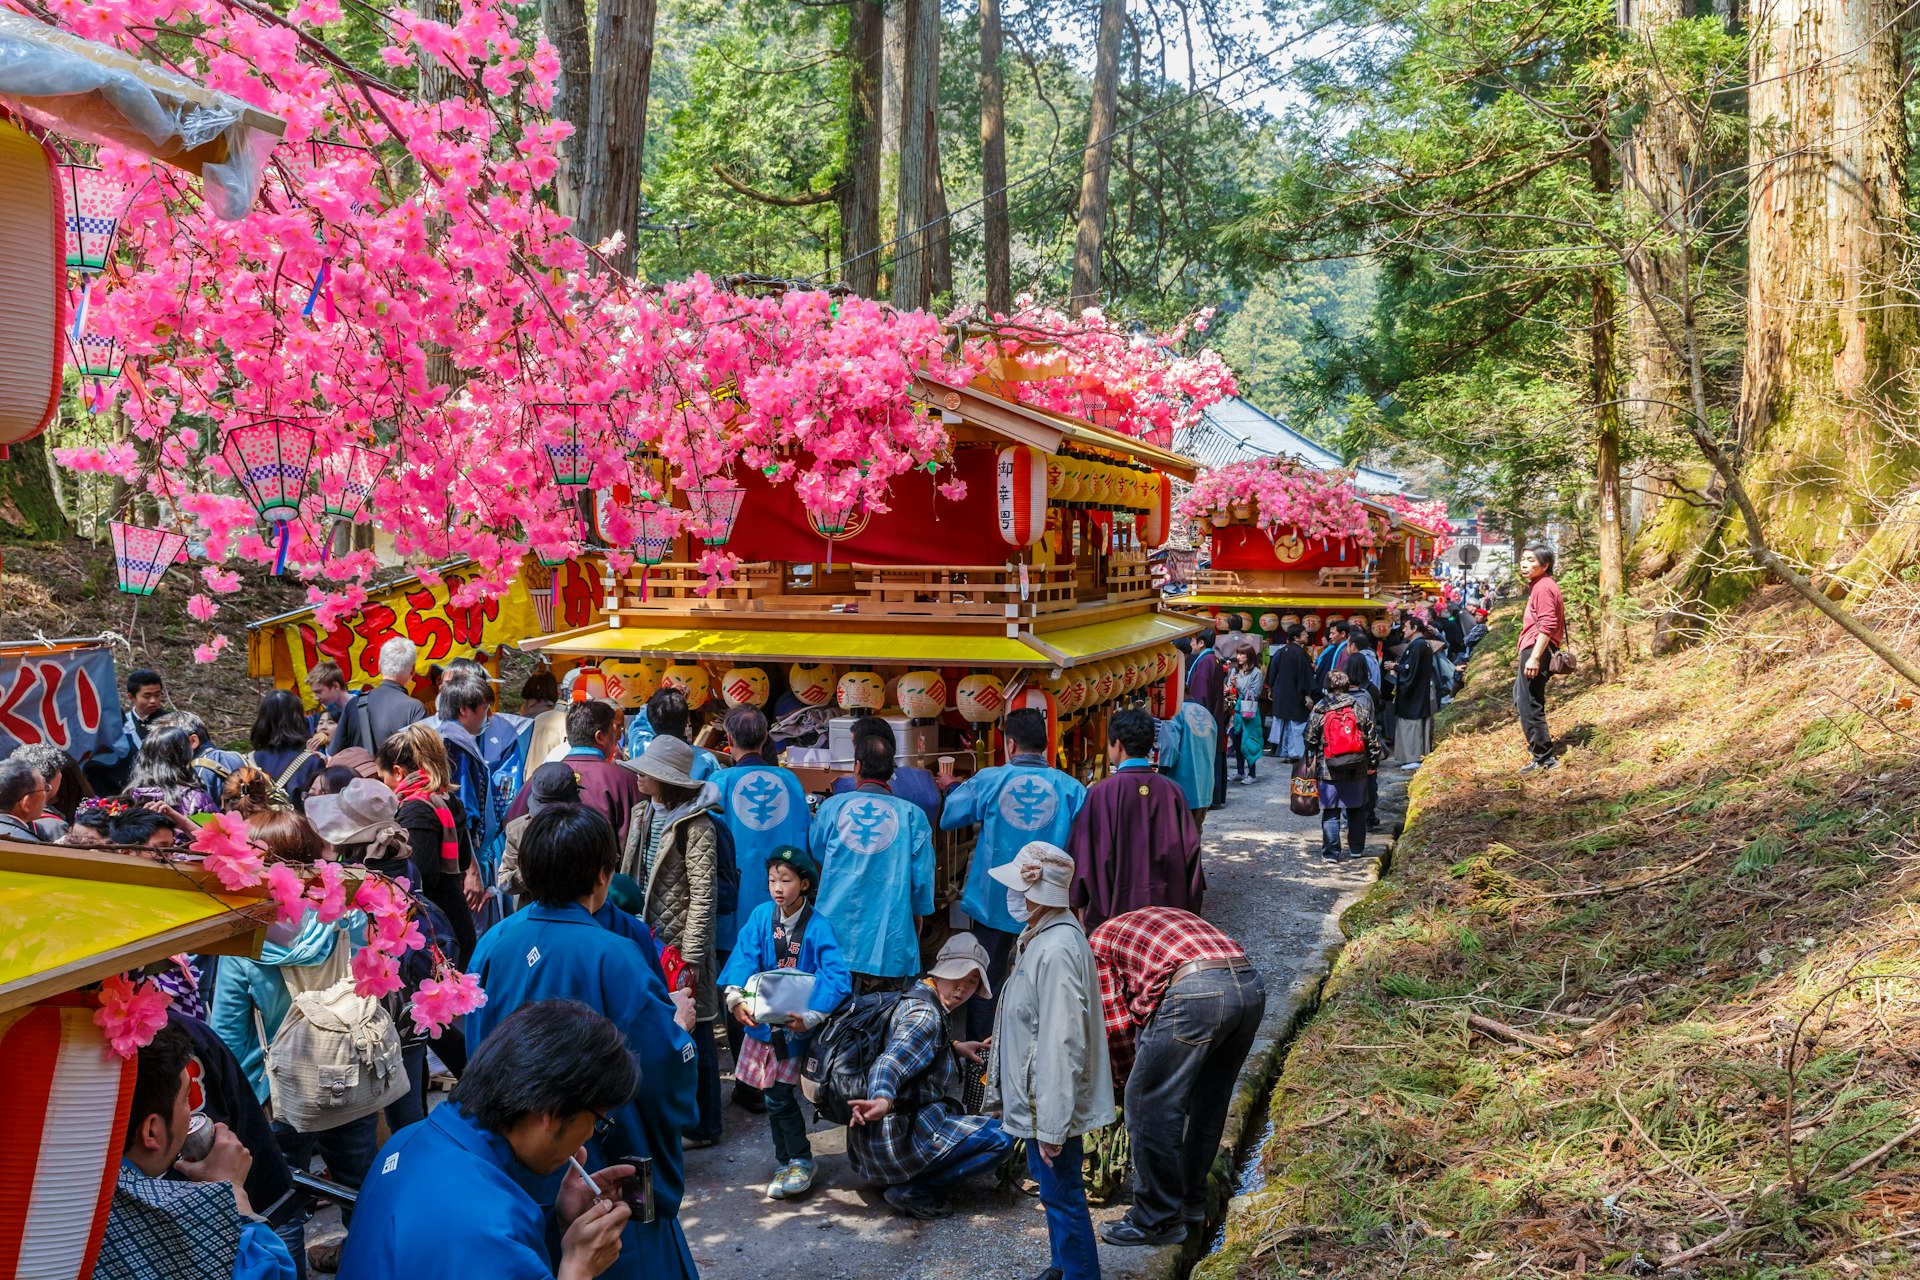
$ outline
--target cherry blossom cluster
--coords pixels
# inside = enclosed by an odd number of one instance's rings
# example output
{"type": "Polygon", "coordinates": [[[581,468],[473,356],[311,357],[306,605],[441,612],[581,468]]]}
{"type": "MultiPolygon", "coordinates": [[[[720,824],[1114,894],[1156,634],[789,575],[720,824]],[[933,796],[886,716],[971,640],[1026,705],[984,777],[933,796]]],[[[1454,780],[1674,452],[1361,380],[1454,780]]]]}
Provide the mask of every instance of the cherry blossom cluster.
{"type": "Polygon", "coordinates": [[[1435,556],[1442,554],[1457,541],[1452,535],[1458,531],[1450,521],[1447,504],[1442,499],[1418,500],[1397,494],[1386,496],[1383,500],[1401,519],[1435,533],[1435,556]]]}
{"type": "Polygon", "coordinates": [[[1159,334],[1126,327],[1108,318],[1100,308],[1087,308],[1077,318],[1038,304],[1031,295],[1022,294],[1011,316],[995,317],[987,344],[993,354],[1028,366],[1028,377],[1012,384],[1017,393],[1035,406],[1093,420],[1126,434],[1169,443],[1174,432],[1197,424],[1205,407],[1238,393],[1233,373],[1216,352],[1182,353],[1182,345],[1191,334],[1204,333],[1214,316],[1211,307],[1159,334]],[[1052,372],[1056,360],[1064,360],[1065,372],[1052,372]]]}
{"type": "MultiPolygon", "coordinates": [[[[94,292],[93,324],[126,347],[128,370],[115,390],[133,438],[58,454],[65,466],[116,476],[151,494],[212,560],[202,576],[215,595],[238,588],[227,562],[279,563],[308,582],[323,625],[356,612],[378,564],[370,551],[328,554],[339,520],[371,519],[416,570],[459,556],[477,565],[452,602],[462,606],[505,590],[528,550],[550,558],[579,551],[578,491],[626,486],[664,499],[664,479],[696,501],[612,510],[604,532],[619,547],[641,532],[712,532],[697,492],[752,467],[817,511],[886,510],[893,478],[948,465],[950,435],[909,393],[920,372],[966,383],[990,361],[1043,343],[1065,355],[1069,373],[1031,384],[1038,400],[1145,437],[1187,425],[1234,384],[1218,356],[1180,351],[1208,314],[1161,335],[1128,331],[1093,310],[1073,319],[1031,303],[984,333],[860,298],[797,290],[747,296],[703,276],[657,286],[611,269],[607,245],[582,245],[551,201],[559,152],[572,126],[550,118],[559,61],[517,3],[464,0],[441,23],[396,0],[357,6],[385,25],[384,64],[452,81],[452,96],[423,101],[345,65],[323,43],[342,0],[299,0],[283,10],[236,0],[49,0],[55,22],[144,58],[187,47],[178,68],[287,121],[254,209],[238,222],[214,219],[189,175],[109,145],[98,162],[134,191],[112,264],[94,292]],[[280,419],[299,474],[299,519],[265,528],[222,451],[233,428],[280,419]]],[[[714,547],[700,561],[710,579],[728,575],[734,558],[714,547]]],[[[212,626],[219,605],[204,593],[189,604],[194,619],[212,626]]],[[[212,662],[226,645],[216,634],[194,656],[212,662]]],[[[965,487],[949,474],[939,491],[957,501],[965,487]]]]}
{"type": "Polygon", "coordinates": [[[1322,471],[1290,458],[1275,457],[1233,463],[1203,472],[1177,505],[1175,513],[1188,519],[1233,516],[1235,507],[1250,508],[1246,517],[1270,532],[1291,528],[1303,538],[1353,539],[1362,546],[1373,546],[1377,535],[1349,471],[1322,471]]]}

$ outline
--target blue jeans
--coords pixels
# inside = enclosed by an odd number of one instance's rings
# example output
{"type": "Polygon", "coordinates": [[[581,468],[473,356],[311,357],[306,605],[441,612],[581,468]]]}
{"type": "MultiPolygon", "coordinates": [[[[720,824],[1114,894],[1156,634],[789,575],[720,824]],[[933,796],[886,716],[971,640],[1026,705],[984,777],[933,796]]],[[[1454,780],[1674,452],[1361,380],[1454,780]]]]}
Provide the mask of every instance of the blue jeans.
{"type": "Polygon", "coordinates": [[[1029,1140],[1027,1148],[1029,1171],[1037,1183],[1046,1214],[1050,1245],[1050,1266],[1060,1272],[1063,1280],[1098,1280],[1100,1269],[1097,1246],[1082,1177],[1084,1151],[1081,1136],[1069,1138],[1050,1167],[1041,1160],[1038,1141],[1029,1140]]]}
{"type": "Polygon", "coordinates": [[[1012,1143],[997,1119],[990,1121],[954,1145],[943,1157],[901,1186],[911,1196],[933,1197],[974,1175],[990,1170],[1003,1160],[1012,1143]]]}
{"type": "Polygon", "coordinates": [[[1270,731],[1270,737],[1278,746],[1277,756],[1284,761],[1296,761],[1305,754],[1305,734],[1308,721],[1297,721],[1275,720],[1275,730],[1270,731]]]}
{"type": "Polygon", "coordinates": [[[427,1112],[427,1041],[422,1039],[402,1042],[402,1062],[409,1079],[409,1094],[385,1108],[385,1115],[390,1131],[394,1132],[425,1119],[427,1112]]]}
{"type": "Polygon", "coordinates": [[[1364,856],[1369,824],[1369,808],[1353,809],[1334,806],[1323,808],[1321,817],[1323,837],[1322,856],[1337,859],[1339,852],[1341,818],[1344,813],[1347,821],[1347,843],[1349,856],[1356,858],[1364,856]]]}

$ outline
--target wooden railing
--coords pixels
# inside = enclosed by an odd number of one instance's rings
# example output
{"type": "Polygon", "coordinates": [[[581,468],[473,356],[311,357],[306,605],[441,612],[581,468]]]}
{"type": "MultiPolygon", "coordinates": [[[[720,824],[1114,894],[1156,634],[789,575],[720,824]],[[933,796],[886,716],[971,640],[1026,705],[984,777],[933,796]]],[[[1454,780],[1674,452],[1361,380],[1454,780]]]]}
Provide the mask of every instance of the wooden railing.
{"type": "Polygon", "coordinates": [[[619,613],[682,612],[689,610],[735,610],[756,608],[756,602],[781,589],[780,573],[772,563],[758,562],[739,565],[730,581],[709,586],[706,574],[693,562],[667,562],[649,568],[644,574],[633,570],[619,580],[619,613]]]}
{"type": "Polygon", "coordinates": [[[1026,595],[1022,594],[1019,566],[890,566],[855,564],[856,587],[866,596],[859,612],[884,615],[967,618],[1022,618],[1072,610],[1077,602],[1073,568],[1028,566],[1026,595]]]}
{"type": "Polygon", "coordinates": [[[1206,569],[1196,569],[1192,576],[1192,588],[1195,594],[1229,594],[1245,590],[1244,584],[1239,574],[1233,571],[1206,569]]]}
{"type": "Polygon", "coordinates": [[[1154,582],[1149,561],[1142,553],[1113,557],[1109,565],[1107,603],[1113,603],[1155,597],[1159,592],[1154,582]]]}

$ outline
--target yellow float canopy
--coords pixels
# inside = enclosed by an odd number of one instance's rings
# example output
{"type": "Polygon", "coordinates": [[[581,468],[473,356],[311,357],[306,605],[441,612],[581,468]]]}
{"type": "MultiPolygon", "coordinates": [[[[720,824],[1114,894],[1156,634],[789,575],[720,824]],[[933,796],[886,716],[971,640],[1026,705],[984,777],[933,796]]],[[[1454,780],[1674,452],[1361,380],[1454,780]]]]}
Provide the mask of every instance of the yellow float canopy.
{"type": "Polygon", "coordinates": [[[1395,607],[1395,602],[1347,595],[1251,595],[1200,595],[1179,597],[1170,603],[1179,608],[1228,608],[1243,609],[1300,608],[1323,609],[1333,608],[1388,609],[1395,607]]]}
{"type": "Polygon", "coordinates": [[[262,890],[235,894],[222,891],[214,879],[188,864],[165,864],[132,854],[0,840],[0,915],[9,926],[0,937],[0,1012],[16,1009],[178,953],[257,954],[265,924],[275,911],[262,890]]]}
{"type": "Polygon", "coordinates": [[[597,627],[524,643],[522,647],[556,657],[666,656],[747,661],[1022,668],[1033,669],[1071,666],[1138,650],[1204,630],[1206,623],[1172,614],[1147,614],[1100,623],[1036,633],[1023,630],[1016,636],[981,634],[860,633],[830,630],[770,630],[692,627],[597,627]]]}

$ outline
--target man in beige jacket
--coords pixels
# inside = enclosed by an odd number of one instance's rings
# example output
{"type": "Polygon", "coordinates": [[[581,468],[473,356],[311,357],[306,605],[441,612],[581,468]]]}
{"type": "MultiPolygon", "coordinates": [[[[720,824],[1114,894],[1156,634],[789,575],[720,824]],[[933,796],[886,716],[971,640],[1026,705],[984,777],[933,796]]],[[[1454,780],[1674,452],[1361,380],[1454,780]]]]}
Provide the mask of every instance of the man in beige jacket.
{"type": "Polygon", "coordinates": [[[1003,1127],[1010,1136],[1027,1139],[1029,1167],[1046,1210],[1051,1252],[1047,1280],[1098,1280],[1097,1246],[1082,1179],[1083,1136],[1113,1122],[1115,1110],[1097,964],[1082,924],[1068,906],[1074,863],[1064,850],[1038,840],[1023,847],[1013,861],[990,873],[1008,889],[1009,911],[1026,924],[1017,945],[1017,963],[1002,990],[997,1011],[987,1106],[1001,1109],[1003,1127]]]}

